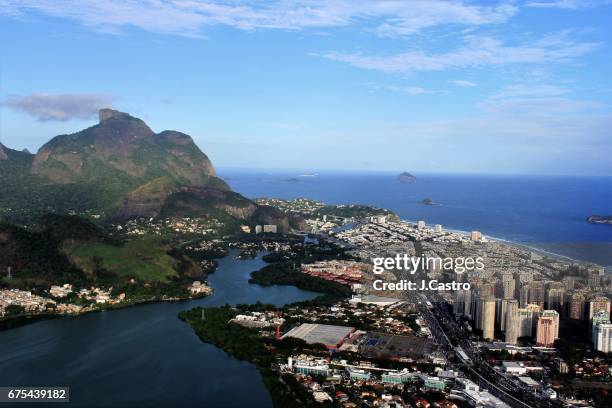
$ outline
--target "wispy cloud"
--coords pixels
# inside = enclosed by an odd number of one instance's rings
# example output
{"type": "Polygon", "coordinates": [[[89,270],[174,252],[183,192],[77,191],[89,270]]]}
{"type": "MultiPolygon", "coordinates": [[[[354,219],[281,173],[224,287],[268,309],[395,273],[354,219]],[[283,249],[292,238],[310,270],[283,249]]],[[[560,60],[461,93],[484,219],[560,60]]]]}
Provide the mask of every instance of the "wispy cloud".
{"type": "Polygon", "coordinates": [[[540,1],[528,2],[524,5],[528,7],[539,8],[553,8],[574,10],[577,9],[590,8],[599,6],[608,5],[612,4],[612,0],[552,0],[548,1],[540,1]]]}
{"type": "Polygon", "coordinates": [[[457,86],[464,87],[468,87],[466,88],[472,87],[476,87],[477,85],[477,84],[471,81],[465,80],[453,80],[449,82],[457,86]]]}
{"type": "Polygon", "coordinates": [[[99,109],[112,106],[112,101],[117,98],[109,95],[99,94],[49,94],[37,93],[23,96],[14,95],[1,102],[0,105],[35,117],[40,121],[65,121],[73,119],[89,119],[96,116],[99,109]]]}
{"type": "Polygon", "coordinates": [[[479,68],[484,67],[517,64],[546,64],[567,62],[592,51],[598,48],[601,44],[592,42],[581,42],[571,38],[568,31],[546,36],[528,43],[509,45],[493,37],[479,36],[469,36],[464,38],[464,45],[453,51],[435,54],[419,50],[385,56],[374,56],[361,54],[339,53],[312,54],[312,55],[347,63],[360,68],[402,74],[420,71],[440,71],[449,69],[479,68]]]}
{"type": "Polygon", "coordinates": [[[571,97],[572,90],[566,87],[551,85],[517,84],[504,87],[498,92],[494,94],[479,104],[483,110],[500,114],[509,114],[513,115],[520,114],[534,116],[549,115],[570,115],[600,112],[605,109],[610,110],[609,105],[596,101],[578,99],[571,97]]]}
{"type": "Polygon", "coordinates": [[[422,95],[445,94],[449,92],[442,90],[429,89],[419,86],[407,86],[389,85],[372,82],[366,84],[371,90],[376,91],[384,91],[399,92],[408,95],[413,96],[422,95]]]}
{"type": "Polygon", "coordinates": [[[192,36],[202,36],[205,26],[224,25],[243,30],[262,29],[287,29],[324,28],[345,26],[357,23],[369,25],[371,30],[383,36],[396,36],[412,34],[426,28],[450,24],[470,26],[504,22],[518,11],[510,2],[481,6],[473,5],[461,0],[415,0],[411,1],[395,0],[380,1],[360,0],[279,0],[268,1],[250,0],[245,1],[233,0],[144,0],[134,1],[112,0],[4,0],[0,5],[0,12],[12,15],[34,13],[71,19],[100,31],[116,33],[126,28],[133,27],[156,33],[192,36]]]}

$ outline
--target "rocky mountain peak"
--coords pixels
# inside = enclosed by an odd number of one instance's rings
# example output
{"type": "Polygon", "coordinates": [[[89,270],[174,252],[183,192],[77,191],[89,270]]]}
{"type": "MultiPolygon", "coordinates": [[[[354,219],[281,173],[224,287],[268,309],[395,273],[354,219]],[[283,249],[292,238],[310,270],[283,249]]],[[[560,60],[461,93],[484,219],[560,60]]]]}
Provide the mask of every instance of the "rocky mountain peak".
{"type": "Polygon", "coordinates": [[[5,151],[4,152],[4,147],[1,142],[0,145],[0,160],[6,160],[8,157],[5,151]]]}
{"type": "Polygon", "coordinates": [[[129,114],[112,109],[108,108],[104,108],[99,110],[99,124],[103,124],[108,121],[113,120],[117,120],[136,119],[129,114]]]}

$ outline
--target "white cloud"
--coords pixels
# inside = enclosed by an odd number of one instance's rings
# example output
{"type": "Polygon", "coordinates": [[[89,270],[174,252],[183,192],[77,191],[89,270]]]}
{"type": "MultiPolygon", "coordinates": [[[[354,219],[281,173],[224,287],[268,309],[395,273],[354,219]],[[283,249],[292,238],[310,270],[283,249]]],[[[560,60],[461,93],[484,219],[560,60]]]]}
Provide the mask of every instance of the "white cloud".
{"type": "Polygon", "coordinates": [[[192,36],[201,36],[205,26],[224,25],[244,30],[261,29],[295,29],[337,27],[360,23],[372,25],[372,30],[383,36],[394,36],[412,34],[426,28],[450,24],[473,26],[504,22],[518,11],[510,2],[484,6],[472,5],[460,0],[415,0],[411,1],[395,0],[380,1],[360,0],[279,0],[270,1],[206,0],[146,0],[134,1],[112,0],[4,0],[0,5],[0,12],[9,15],[36,13],[71,19],[100,31],[116,33],[125,28],[134,27],[156,33],[192,36]]]}
{"type": "Polygon", "coordinates": [[[572,10],[579,9],[588,8],[611,4],[612,1],[608,0],[552,0],[548,1],[544,1],[528,2],[524,5],[528,7],[539,8],[549,8],[568,9],[572,10]]]}
{"type": "Polygon", "coordinates": [[[477,84],[471,81],[465,80],[453,80],[449,82],[457,86],[464,87],[476,87],[477,85],[477,84]]]}
{"type": "Polygon", "coordinates": [[[4,101],[0,103],[1,105],[16,111],[22,112],[35,117],[40,121],[65,121],[73,119],[89,119],[96,116],[100,108],[111,107],[114,97],[109,95],[97,94],[60,94],[56,95],[50,94],[37,93],[23,96],[10,96],[4,101]]]}
{"type": "Polygon", "coordinates": [[[548,97],[555,97],[571,93],[571,89],[562,86],[543,84],[515,84],[504,87],[490,98],[495,99],[503,99],[515,97],[535,97],[539,98],[548,97]]]}
{"type": "Polygon", "coordinates": [[[444,94],[448,91],[440,90],[436,90],[428,89],[418,86],[405,86],[389,85],[385,85],[374,83],[368,83],[367,85],[373,90],[382,90],[403,93],[412,96],[431,94],[444,94]]]}
{"type": "Polygon", "coordinates": [[[611,108],[607,105],[596,101],[576,99],[571,97],[571,89],[564,87],[552,85],[516,84],[507,86],[502,89],[479,104],[482,109],[489,112],[514,115],[518,114],[529,115],[566,115],[587,114],[611,108]]]}
{"type": "Polygon", "coordinates": [[[547,36],[531,42],[513,45],[508,45],[492,37],[478,36],[469,36],[464,38],[464,45],[453,51],[435,54],[419,50],[396,54],[388,56],[373,56],[358,54],[337,53],[311,54],[328,59],[347,63],[360,68],[385,72],[405,74],[418,71],[440,71],[450,69],[479,68],[490,66],[497,66],[513,64],[546,64],[567,62],[592,51],[599,47],[599,43],[585,42],[580,42],[570,38],[568,32],[563,32],[547,36]]]}

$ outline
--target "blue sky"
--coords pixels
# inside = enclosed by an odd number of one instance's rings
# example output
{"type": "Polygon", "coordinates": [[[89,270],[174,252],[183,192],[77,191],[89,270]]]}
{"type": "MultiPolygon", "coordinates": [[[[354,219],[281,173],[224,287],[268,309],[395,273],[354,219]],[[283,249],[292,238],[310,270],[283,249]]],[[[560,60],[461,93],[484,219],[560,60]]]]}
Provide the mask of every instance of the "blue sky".
{"type": "Polygon", "coordinates": [[[491,1],[369,1],[351,0],[303,1],[299,0],[251,1],[124,1],[0,0],[0,142],[10,147],[35,151],[54,135],[74,132],[95,123],[97,108],[111,106],[144,119],[156,131],[174,129],[189,133],[216,166],[236,167],[491,173],[612,175],[612,84],[611,75],[612,5],[609,1],[569,0],[491,1]]]}

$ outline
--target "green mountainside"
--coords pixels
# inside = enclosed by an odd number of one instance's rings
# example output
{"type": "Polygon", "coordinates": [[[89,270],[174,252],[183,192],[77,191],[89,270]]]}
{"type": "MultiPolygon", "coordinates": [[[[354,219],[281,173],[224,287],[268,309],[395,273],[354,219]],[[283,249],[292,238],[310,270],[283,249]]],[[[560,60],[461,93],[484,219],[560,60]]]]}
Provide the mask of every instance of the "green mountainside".
{"type": "Polygon", "coordinates": [[[187,277],[192,278],[202,277],[202,271],[199,266],[177,251],[172,251],[169,245],[160,239],[145,239],[120,242],[109,237],[104,231],[88,220],[75,216],[51,214],[45,214],[30,230],[0,221],[0,286],[5,285],[12,287],[47,288],[52,284],[61,284],[67,282],[82,286],[91,284],[122,285],[130,285],[130,279],[152,283],[166,283],[187,277]],[[8,279],[9,267],[11,271],[11,279],[8,279]]]}
{"type": "Polygon", "coordinates": [[[76,133],[57,136],[41,147],[36,155],[12,150],[0,145],[0,208],[11,215],[12,220],[27,223],[47,212],[63,213],[69,211],[82,212],[87,211],[100,212],[107,218],[179,216],[215,217],[231,221],[235,224],[265,222],[278,224],[282,231],[288,229],[289,223],[285,215],[274,209],[261,206],[231,190],[223,180],[217,177],[211,162],[188,135],[175,131],[153,132],[142,120],[116,110],[102,109],[99,113],[99,123],[76,133]]]}

